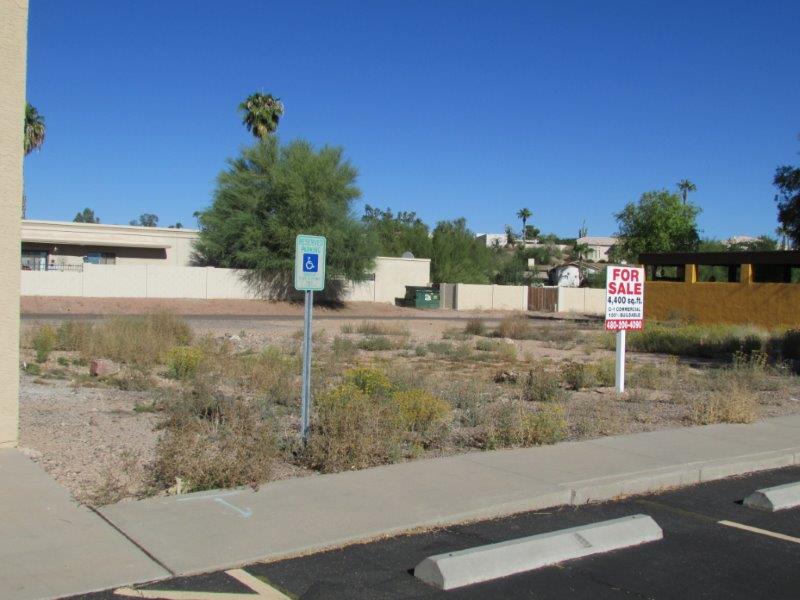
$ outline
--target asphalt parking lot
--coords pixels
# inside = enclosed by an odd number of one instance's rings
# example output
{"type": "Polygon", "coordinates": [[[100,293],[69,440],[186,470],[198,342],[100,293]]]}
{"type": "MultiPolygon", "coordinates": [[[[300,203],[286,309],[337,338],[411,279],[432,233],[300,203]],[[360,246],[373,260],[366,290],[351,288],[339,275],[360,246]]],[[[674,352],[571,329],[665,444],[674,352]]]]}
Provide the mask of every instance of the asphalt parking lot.
{"type": "MultiPolygon", "coordinates": [[[[290,598],[315,599],[502,599],[702,598],[727,599],[740,598],[800,599],[800,507],[771,514],[742,506],[741,500],[756,489],[800,481],[800,467],[792,467],[655,494],[578,507],[564,507],[392,538],[268,564],[250,564],[241,570],[178,578],[138,587],[138,597],[210,600],[220,593],[242,594],[241,599],[258,598],[256,585],[247,585],[249,576],[255,576],[290,598]],[[412,576],[414,566],[428,556],[635,514],[648,514],[663,528],[664,538],[660,541],[575,560],[488,582],[444,592],[419,581],[412,576]]],[[[96,600],[122,597],[113,590],[72,597],[96,600]]],[[[270,598],[268,589],[260,597],[270,598]]]]}

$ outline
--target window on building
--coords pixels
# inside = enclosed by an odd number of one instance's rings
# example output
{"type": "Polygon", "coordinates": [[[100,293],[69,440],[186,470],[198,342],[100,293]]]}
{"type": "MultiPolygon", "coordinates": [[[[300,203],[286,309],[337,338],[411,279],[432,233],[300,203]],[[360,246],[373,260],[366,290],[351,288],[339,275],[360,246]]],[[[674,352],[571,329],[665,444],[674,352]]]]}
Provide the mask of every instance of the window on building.
{"type": "Polygon", "coordinates": [[[741,265],[697,265],[697,282],[728,282],[732,283],[741,281],[741,265]]]}
{"type": "Polygon", "coordinates": [[[685,278],[685,265],[646,265],[646,279],[649,281],[665,281],[682,282],[685,278]]]}
{"type": "Polygon", "coordinates": [[[95,264],[115,264],[116,260],[116,257],[114,253],[102,252],[89,252],[84,258],[84,263],[95,264]]]}
{"type": "Polygon", "coordinates": [[[47,251],[43,250],[32,250],[23,248],[21,254],[21,266],[22,270],[27,270],[42,271],[47,270],[47,251]]]}
{"type": "Polygon", "coordinates": [[[800,266],[784,265],[759,265],[755,264],[753,267],[753,282],[758,283],[800,283],[800,266]]]}

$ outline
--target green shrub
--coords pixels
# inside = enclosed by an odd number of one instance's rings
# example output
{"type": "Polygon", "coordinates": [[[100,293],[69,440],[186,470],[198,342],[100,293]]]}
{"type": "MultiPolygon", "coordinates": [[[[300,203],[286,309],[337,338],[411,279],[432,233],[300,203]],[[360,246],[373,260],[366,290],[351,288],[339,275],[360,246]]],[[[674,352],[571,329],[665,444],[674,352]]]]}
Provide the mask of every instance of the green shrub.
{"type": "Polygon", "coordinates": [[[140,414],[145,413],[152,413],[159,412],[163,410],[163,406],[155,400],[147,402],[136,402],[133,408],[134,413],[140,414]]]}
{"type": "Polygon", "coordinates": [[[753,392],[734,383],[730,383],[717,390],[711,392],[693,405],[689,415],[690,422],[701,425],[717,423],[751,423],[758,417],[758,400],[753,392]]]}
{"type": "Polygon", "coordinates": [[[356,331],[361,334],[371,336],[378,336],[382,335],[395,336],[406,336],[410,335],[408,327],[402,324],[384,323],[366,321],[362,321],[358,326],[356,331]]]}
{"type": "Polygon", "coordinates": [[[57,362],[60,366],[67,367],[70,365],[70,361],[65,357],[61,356],[57,358],[57,362]]]}
{"type": "Polygon", "coordinates": [[[392,392],[393,385],[388,376],[382,370],[371,367],[358,367],[345,372],[344,377],[345,383],[353,386],[368,395],[373,396],[377,395],[382,396],[386,396],[392,392]]]}
{"type": "Polygon", "coordinates": [[[597,385],[601,387],[610,387],[615,385],[615,361],[612,359],[605,359],[598,362],[593,365],[593,376],[597,385]]]}
{"type": "Polygon", "coordinates": [[[458,344],[456,345],[450,342],[431,342],[426,346],[430,352],[440,357],[456,361],[462,361],[467,359],[472,355],[471,348],[466,344],[458,344]]]}
{"type": "Polygon", "coordinates": [[[566,348],[574,347],[579,338],[579,333],[575,326],[562,322],[557,325],[546,325],[539,327],[535,334],[536,339],[546,342],[551,346],[566,348]]]}
{"type": "Polygon", "coordinates": [[[779,350],[783,359],[792,360],[796,360],[800,359],[800,329],[790,329],[783,333],[779,340],[779,350]]]}
{"type": "Polygon", "coordinates": [[[189,346],[176,346],[167,351],[164,359],[168,369],[168,375],[173,378],[178,379],[187,379],[195,375],[203,359],[203,352],[201,348],[189,346]]]}
{"type": "Polygon", "coordinates": [[[651,323],[641,332],[631,332],[628,338],[628,347],[632,350],[643,352],[652,352],[706,358],[721,358],[730,359],[736,351],[747,353],[764,349],[768,338],[767,332],[758,328],[728,325],[680,325],[660,323],[651,323]]]}
{"type": "Polygon", "coordinates": [[[83,351],[90,343],[93,333],[94,327],[92,322],[76,320],[66,320],[61,323],[57,331],[58,345],[58,349],[66,351],[83,351]]]}
{"type": "Polygon", "coordinates": [[[471,335],[462,330],[455,328],[446,328],[442,334],[442,339],[449,339],[463,341],[469,339],[471,335]]]}
{"type": "Polygon", "coordinates": [[[564,382],[569,388],[577,391],[583,388],[591,386],[593,379],[590,369],[585,364],[569,361],[562,366],[561,371],[561,377],[564,382]]]}
{"type": "Polygon", "coordinates": [[[529,409],[527,405],[516,401],[505,401],[496,405],[489,411],[486,438],[486,448],[499,448],[513,446],[529,447],[535,445],[552,444],[564,439],[566,432],[566,424],[563,408],[558,405],[549,405],[534,411],[529,409]]]}
{"type": "Polygon", "coordinates": [[[384,336],[368,336],[358,341],[358,348],[367,351],[380,351],[391,350],[395,347],[391,340],[384,336]]]}
{"type": "Polygon", "coordinates": [[[530,370],[523,385],[522,394],[522,399],[529,402],[533,401],[540,402],[554,402],[564,399],[564,392],[560,386],[559,380],[556,375],[549,372],[542,367],[538,367],[530,370]]]}
{"type": "MultiPolygon", "coordinates": [[[[300,369],[296,359],[286,355],[278,347],[268,346],[258,353],[237,355],[229,358],[224,352],[219,352],[213,358],[220,375],[242,390],[261,397],[265,401],[290,406],[299,398],[300,388],[300,369]]],[[[205,359],[204,364],[212,363],[212,357],[205,359]]]]}
{"type": "Polygon", "coordinates": [[[658,389],[661,378],[661,374],[657,366],[651,363],[647,363],[635,367],[629,370],[628,377],[628,383],[633,387],[649,389],[658,389]]]}
{"type": "Polygon", "coordinates": [[[55,348],[57,340],[56,330],[51,325],[43,325],[35,330],[31,338],[31,344],[36,353],[36,361],[41,364],[46,362],[50,354],[55,348]]]}
{"type": "Polygon", "coordinates": [[[41,368],[39,364],[33,363],[27,363],[24,368],[25,371],[28,375],[37,376],[41,375],[41,368]]]}
{"type": "Polygon", "coordinates": [[[411,432],[419,434],[427,439],[435,437],[436,430],[441,428],[450,417],[452,410],[448,403],[424,390],[418,389],[394,392],[393,400],[399,405],[401,419],[405,428],[411,432]]]}
{"type": "Polygon", "coordinates": [[[475,343],[475,347],[478,351],[485,352],[496,352],[500,348],[502,343],[495,340],[487,339],[478,339],[475,343]]]}
{"type": "Polygon", "coordinates": [[[502,343],[497,351],[498,359],[508,362],[515,362],[517,358],[517,353],[516,346],[513,344],[502,343]]]}
{"type": "Polygon", "coordinates": [[[125,391],[145,391],[157,387],[157,383],[149,374],[142,370],[136,369],[128,369],[113,378],[109,381],[119,389],[125,391]]]}
{"type": "Polygon", "coordinates": [[[483,320],[479,318],[473,318],[468,320],[464,328],[464,333],[471,335],[475,335],[482,336],[486,334],[486,326],[483,320]]]}
{"type": "Polygon", "coordinates": [[[155,479],[165,487],[172,486],[178,478],[183,481],[186,491],[190,491],[260,484],[269,480],[277,454],[277,443],[272,428],[262,417],[259,407],[253,403],[240,398],[235,400],[226,400],[218,404],[215,418],[203,418],[192,414],[193,410],[171,404],[167,406],[168,416],[157,444],[154,465],[155,479]]]}
{"type": "Polygon", "coordinates": [[[83,347],[77,348],[87,359],[100,358],[107,358],[120,363],[144,366],[153,366],[159,363],[169,349],[176,346],[184,346],[190,343],[193,336],[190,328],[185,321],[173,315],[160,313],[142,316],[113,317],[94,326],[89,337],[82,338],[78,336],[74,339],[82,339],[83,347]]]}
{"type": "Polygon", "coordinates": [[[342,337],[336,336],[332,343],[331,349],[336,359],[340,361],[352,360],[356,355],[358,350],[357,346],[352,340],[342,337]]]}
{"type": "Polygon", "coordinates": [[[497,333],[498,337],[514,339],[532,339],[535,335],[531,324],[526,318],[516,316],[503,318],[498,327],[497,333]]]}
{"type": "Polygon", "coordinates": [[[334,472],[343,470],[364,468],[397,461],[402,455],[403,421],[398,404],[390,399],[373,398],[353,384],[345,383],[317,397],[315,404],[315,413],[312,420],[312,432],[305,453],[306,461],[310,466],[323,472],[334,472]]]}

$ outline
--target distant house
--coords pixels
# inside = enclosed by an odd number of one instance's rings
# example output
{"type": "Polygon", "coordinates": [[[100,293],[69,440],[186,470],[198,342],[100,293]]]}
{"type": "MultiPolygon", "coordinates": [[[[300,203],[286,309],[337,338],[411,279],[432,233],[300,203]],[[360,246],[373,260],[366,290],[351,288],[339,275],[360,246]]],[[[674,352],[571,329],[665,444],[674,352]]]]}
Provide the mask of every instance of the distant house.
{"type": "Polygon", "coordinates": [[[23,220],[21,228],[21,266],[23,270],[45,271],[50,270],[81,270],[85,263],[98,264],[145,264],[179,266],[190,266],[195,241],[199,238],[197,230],[48,221],[32,220],[23,220]]]}
{"type": "Polygon", "coordinates": [[[557,266],[552,268],[548,271],[549,284],[554,286],[565,287],[580,287],[584,277],[599,272],[599,268],[595,265],[581,264],[575,262],[571,262],[566,264],[557,266]]]}
{"type": "Polygon", "coordinates": [[[488,247],[492,247],[496,246],[500,247],[504,247],[508,245],[508,237],[506,233],[481,233],[476,235],[476,239],[483,243],[488,247]]]}
{"type": "Polygon", "coordinates": [[[733,236],[725,240],[725,245],[729,246],[754,243],[759,241],[759,238],[751,236],[740,235],[738,236],[733,236]]]}
{"type": "Polygon", "coordinates": [[[609,251],[618,241],[616,237],[610,236],[585,236],[577,239],[575,244],[583,244],[589,247],[589,251],[585,258],[594,262],[609,261],[608,255],[609,251]]]}

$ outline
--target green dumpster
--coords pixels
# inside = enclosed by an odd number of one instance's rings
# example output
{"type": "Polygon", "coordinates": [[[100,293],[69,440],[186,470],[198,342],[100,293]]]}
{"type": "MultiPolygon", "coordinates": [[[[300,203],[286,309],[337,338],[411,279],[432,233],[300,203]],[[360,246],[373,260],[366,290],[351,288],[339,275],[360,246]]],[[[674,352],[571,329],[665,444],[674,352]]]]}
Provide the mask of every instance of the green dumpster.
{"type": "Polygon", "coordinates": [[[432,288],[418,288],[415,290],[414,301],[414,306],[417,308],[440,308],[440,292],[432,288]]]}

